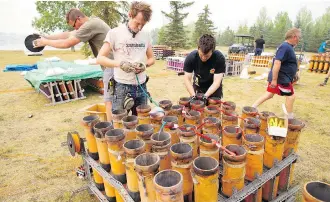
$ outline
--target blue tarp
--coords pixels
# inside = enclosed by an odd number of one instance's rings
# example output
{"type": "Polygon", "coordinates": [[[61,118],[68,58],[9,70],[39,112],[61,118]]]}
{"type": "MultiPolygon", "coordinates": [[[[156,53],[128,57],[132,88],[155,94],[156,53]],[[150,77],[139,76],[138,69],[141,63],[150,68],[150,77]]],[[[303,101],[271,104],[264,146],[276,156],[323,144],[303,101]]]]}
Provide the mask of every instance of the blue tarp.
{"type": "Polygon", "coordinates": [[[7,65],[5,69],[4,68],[3,72],[18,71],[29,71],[34,69],[38,69],[38,68],[37,64],[30,65],[28,64],[10,64],[12,65],[7,65]]]}

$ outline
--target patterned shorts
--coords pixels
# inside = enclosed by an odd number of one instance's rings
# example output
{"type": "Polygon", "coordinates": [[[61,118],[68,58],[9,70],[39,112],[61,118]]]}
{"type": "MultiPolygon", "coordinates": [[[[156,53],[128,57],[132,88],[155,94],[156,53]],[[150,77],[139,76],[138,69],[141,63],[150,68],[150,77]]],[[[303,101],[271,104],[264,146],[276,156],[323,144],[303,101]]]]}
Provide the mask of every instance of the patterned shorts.
{"type": "Polygon", "coordinates": [[[277,86],[275,88],[271,87],[270,83],[268,83],[267,90],[268,92],[276,94],[282,96],[290,96],[294,94],[294,91],[292,83],[281,84],[277,84],[277,86]]]}

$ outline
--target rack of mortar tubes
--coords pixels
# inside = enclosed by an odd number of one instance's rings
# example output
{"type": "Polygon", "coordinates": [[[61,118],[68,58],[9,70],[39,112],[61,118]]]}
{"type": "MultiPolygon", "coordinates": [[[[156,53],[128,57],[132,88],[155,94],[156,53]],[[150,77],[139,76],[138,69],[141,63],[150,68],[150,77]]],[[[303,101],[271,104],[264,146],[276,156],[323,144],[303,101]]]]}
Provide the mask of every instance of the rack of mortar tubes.
{"type": "MultiPolygon", "coordinates": [[[[293,153],[281,161],[275,163],[274,167],[270,169],[264,167],[263,174],[257,177],[254,181],[250,182],[245,179],[245,185],[243,189],[239,191],[233,189],[233,195],[228,198],[223,195],[219,188],[218,202],[238,202],[243,200],[252,194],[256,194],[257,190],[263,186],[266,182],[270,181],[275,184],[275,179],[280,173],[282,171],[286,168],[292,169],[292,165],[297,161],[299,155],[293,153]]],[[[299,186],[295,186],[291,188],[287,185],[286,191],[279,191],[276,197],[271,200],[272,202],[291,201],[295,201],[295,193],[299,190],[299,186]]],[[[223,174],[223,166],[224,165],[220,164],[220,169],[219,173],[220,179],[223,174]]],[[[286,175],[288,184],[290,180],[290,175],[286,175]]],[[[221,179],[219,183],[221,185],[221,179]]]]}
{"type": "Polygon", "coordinates": [[[90,171],[90,167],[102,177],[104,182],[106,182],[115,188],[115,189],[120,195],[125,202],[134,202],[134,201],[127,191],[125,187],[108,172],[104,169],[102,167],[98,162],[88,155],[88,153],[84,145],[84,141],[76,131],[72,133],[68,133],[67,138],[67,143],[70,152],[73,157],[77,153],[82,157],[84,169],[86,173],[86,177],[88,182],[87,186],[85,187],[88,191],[90,193],[95,195],[99,201],[108,202],[108,200],[105,195],[95,184],[93,180],[92,175],[90,171]]]}
{"type": "MultiPolygon", "coordinates": [[[[270,190],[274,191],[276,186],[275,186],[275,179],[280,175],[281,171],[286,170],[286,177],[285,181],[287,182],[284,189],[279,190],[275,197],[271,197],[269,201],[295,201],[295,193],[300,189],[297,186],[292,188],[291,189],[289,185],[291,176],[290,177],[291,170],[299,155],[293,152],[281,161],[275,162],[273,167],[269,169],[264,167],[262,175],[256,177],[253,181],[249,181],[245,180],[245,184],[244,188],[239,191],[233,189],[233,193],[231,197],[225,197],[222,193],[220,187],[218,191],[219,192],[217,200],[220,201],[241,201],[246,200],[250,196],[256,193],[263,185],[267,183],[271,185],[270,190]]],[[[84,163],[85,170],[87,174],[88,184],[87,186],[90,191],[97,196],[100,201],[107,201],[107,199],[101,191],[96,187],[91,175],[89,167],[91,166],[93,169],[93,173],[96,172],[103,178],[103,181],[113,186],[115,190],[119,193],[123,201],[134,201],[131,197],[123,184],[118,181],[104,169],[99,163],[89,156],[89,152],[87,152],[84,146],[82,139],[76,134],[69,133],[68,136],[67,144],[71,153],[73,156],[77,153],[81,155],[84,163]]],[[[219,168],[219,173],[220,179],[223,174],[223,167],[221,162],[219,168]]],[[[221,180],[219,179],[219,184],[221,184],[221,180]]],[[[199,127],[203,126],[201,124],[199,127]]]]}
{"type": "MultiPolygon", "coordinates": [[[[287,201],[296,201],[295,195],[298,191],[300,187],[296,186],[290,187],[292,175],[294,168],[294,164],[297,162],[298,156],[296,153],[296,147],[292,149],[292,146],[287,146],[287,152],[283,153],[283,160],[280,161],[274,160],[272,168],[268,168],[263,164],[263,171],[261,175],[255,174],[255,180],[250,181],[245,177],[244,183],[244,187],[242,189],[238,190],[234,188],[232,190],[232,194],[229,198],[225,196],[221,189],[219,188],[218,201],[227,202],[233,202],[244,201],[248,202],[253,201],[270,201],[274,202],[287,201]],[[258,198],[259,190],[265,189],[268,200],[258,198]]],[[[219,167],[219,183],[222,187],[222,178],[224,175],[224,165],[221,160],[219,167]]],[[[268,125],[268,129],[274,129],[273,124],[269,124],[274,119],[283,120],[277,117],[273,114],[267,118],[268,125]]],[[[242,117],[237,116],[237,118],[245,121],[248,112],[244,113],[245,109],[250,109],[251,111],[252,107],[244,107],[242,117]]],[[[283,123],[278,125],[282,129],[284,129],[283,123]]],[[[288,123],[286,119],[284,126],[288,127],[288,123]]],[[[290,133],[294,132],[291,124],[290,133]]],[[[292,144],[296,144],[297,140],[296,138],[292,144]]],[[[305,124],[301,124],[303,125],[299,130],[298,134],[305,124]]],[[[254,112],[249,115],[255,116],[254,112]]],[[[292,120],[292,122],[297,122],[296,120],[292,120]]],[[[285,135],[288,131],[284,131],[285,135]]],[[[290,138],[293,139],[292,135],[290,138]]],[[[294,136],[295,138],[298,136],[294,136]]]]}
{"type": "MultiPolygon", "coordinates": [[[[78,136],[77,138],[76,134],[69,133],[67,142],[71,155],[75,156],[76,153],[82,156],[84,168],[86,172],[88,183],[86,187],[90,193],[94,194],[98,199],[100,201],[108,201],[105,196],[95,185],[89,168],[92,167],[94,171],[98,172],[102,176],[103,180],[107,182],[115,188],[119,193],[124,201],[130,202],[134,202],[123,185],[123,184],[118,181],[105,170],[101,166],[99,163],[89,156],[84,146],[83,140],[78,136]]],[[[227,198],[221,193],[221,189],[219,189],[218,200],[220,202],[237,202],[242,201],[249,196],[255,194],[259,188],[261,188],[266,182],[270,181],[274,183],[277,176],[279,176],[280,172],[286,168],[290,168],[290,172],[293,164],[297,161],[298,155],[293,153],[281,161],[275,163],[274,167],[270,169],[264,167],[264,171],[262,175],[257,177],[254,181],[251,182],[245,181],[245,185],[243,189],[239,191],[233,189],[233,194],[231,197],[227,198]]],[[[279,191],[277,196],[271,200],[272,202],[291,201],[295,201],[295,195],[299,188],[298,186],[291,188],[287,185],[286,191],[279,191]]],[[[220,164],[219,175],[220,180],[223,173],[223,167],[221,162],[220,164]]],[[[287,175],[287,182],[290,183],[290,175],[287,175]]],[[[221,184],[221,179],[218,183],[221,184]]]]}

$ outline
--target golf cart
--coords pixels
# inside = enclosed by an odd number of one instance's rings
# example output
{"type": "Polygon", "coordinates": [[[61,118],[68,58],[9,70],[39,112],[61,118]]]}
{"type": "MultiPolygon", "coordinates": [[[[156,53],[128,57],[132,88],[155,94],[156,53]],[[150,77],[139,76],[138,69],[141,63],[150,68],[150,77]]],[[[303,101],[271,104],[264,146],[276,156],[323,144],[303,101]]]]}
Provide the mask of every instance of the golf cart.
{"type": "Polygon", "coordinates": [[[229,47],[228,54],[233,53],[243,53],[241,54],[253,53],[254,51],[254,37],[250,35],[235,35],[235,43],[229,47]]]}

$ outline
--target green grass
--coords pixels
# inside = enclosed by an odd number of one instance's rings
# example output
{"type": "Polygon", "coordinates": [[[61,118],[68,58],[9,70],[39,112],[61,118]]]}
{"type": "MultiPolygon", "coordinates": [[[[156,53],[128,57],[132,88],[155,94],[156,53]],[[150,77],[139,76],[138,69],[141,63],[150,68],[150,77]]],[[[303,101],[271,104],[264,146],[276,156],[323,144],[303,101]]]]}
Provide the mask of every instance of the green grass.
{"type": "MultiPolygon", "coordinates": [[[[0,163],[1,167],[0,176],[0,201],[68,201],[73,191],[87,184],[76,177],[75,170],[81,163],[80,157],[71,157],[67,147],[62,147],[61,143],[66,141],[66,134],[70,131],[77,131],[84,137],[80,122],[84,115],[79,110],[91,104],[104,102],[99,94],[92,92],[87,92],[87,99],[54,106],[45,106],[49,101],[41,94],[36,93],[18,72],[5,72],[0,71],[0,137],[0,163]],[[29,114],[33,114],[33,118],[28,118],[29,114]]],[[[298,153],[300,157],[295,169],[294,184],[302,185],[308,181],[319,180],[330,183],[329,153],[330,149],[330,127],[328,119],[330,117],[329,102],[330,86],[321,87],[317,86],[324,79],[325,75],[303,71],[301,85],[295,86],[295,90],[297,97],[294,110],[296,117],[304,121],[306,125],[301,134],[298,153]]],[[[165,69],[165,61],[157,60],[155,65],[147,69],[150,76],[148,88],[155,100],[169,99],[178,104],[179,97],[188,96],[183,83],[183,77],[179,77],[173,72],[165,69]]],[[[224,100],[237,102],[237,112],[241,112],[242,107],[251,105],[261,95],[265,92],[266,82],[252,79],[244,80],[234,77],[226,77],[223,82],[224,86],[224,100]]],[[[79,52],[61,51],[46,51],[44,57],[29,57],[18,51],[0,51],[0,67],[10,64],[29,63],[34,63],[45,57],[57,56],[65,60],[70,61],[83,57],[79,52]]],[[[281,115],[281,105],[284,101],[283,97],[276,96],[271,100],[266,102],[258,109],[262,111],[266,110],[281,115]]],[[[74,196],[74,201],[98,201],[85,191],[74,196]]],[[[257,69],[261,72],[265,70],[257,69]]]]}

